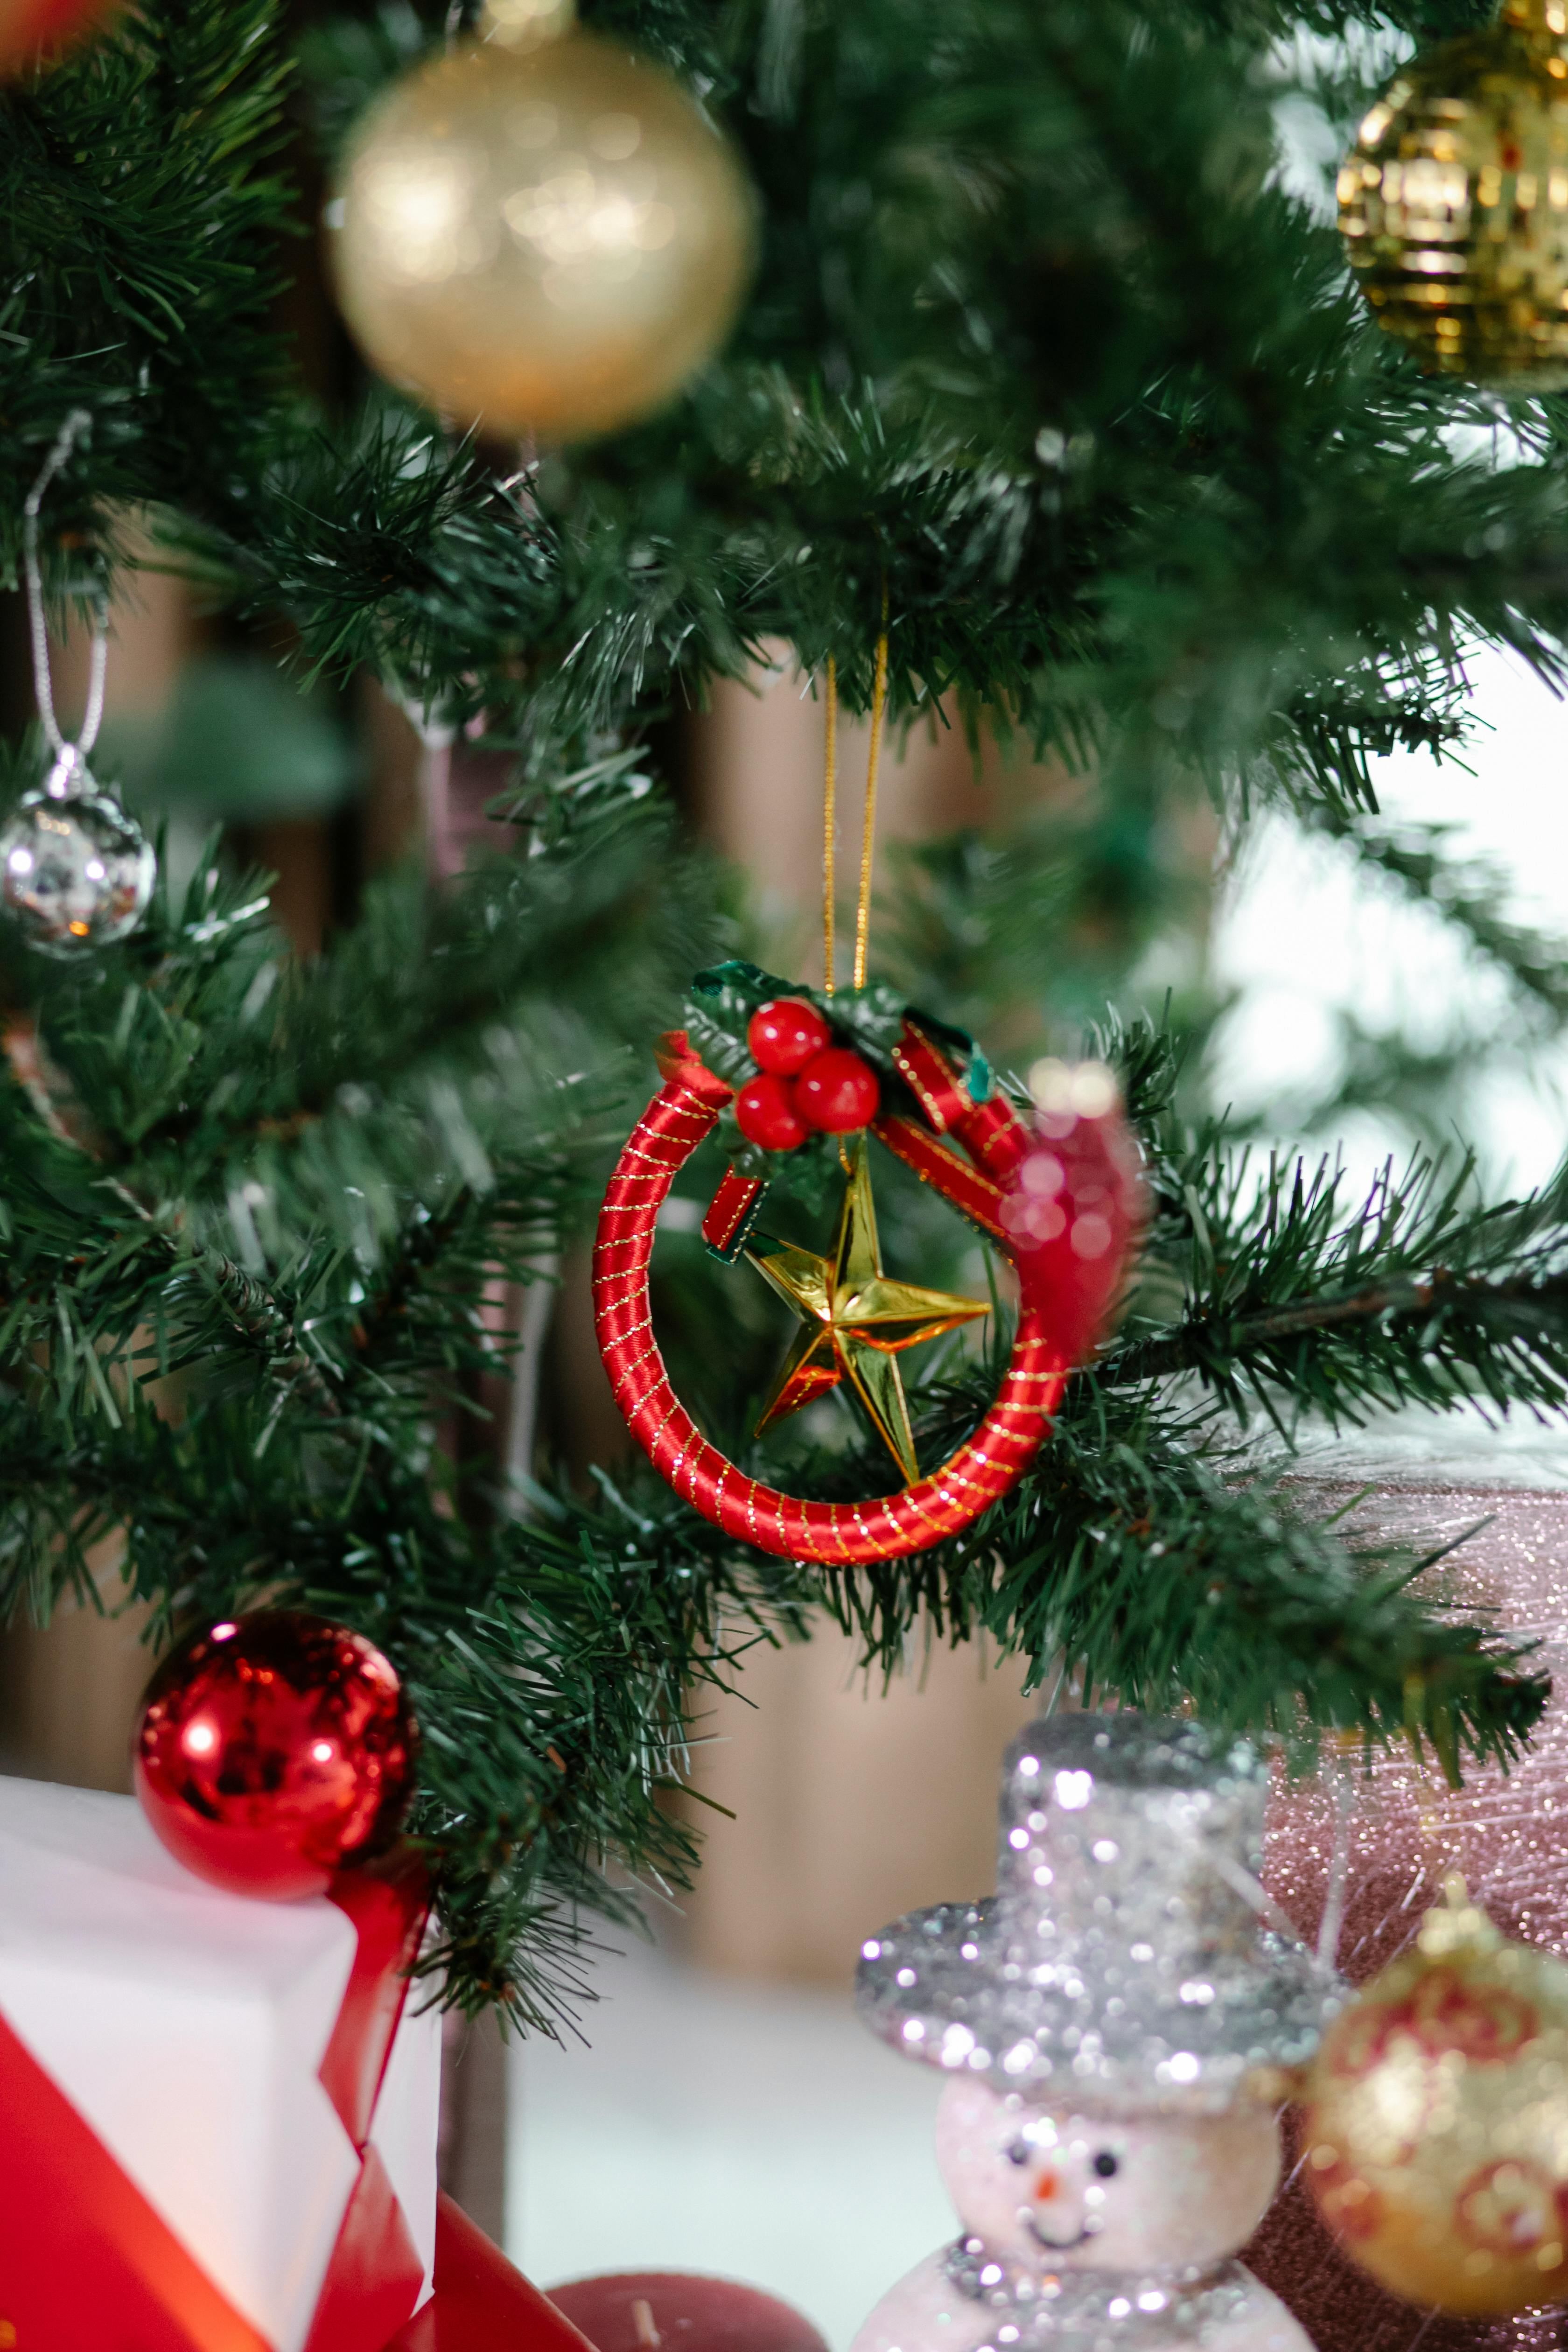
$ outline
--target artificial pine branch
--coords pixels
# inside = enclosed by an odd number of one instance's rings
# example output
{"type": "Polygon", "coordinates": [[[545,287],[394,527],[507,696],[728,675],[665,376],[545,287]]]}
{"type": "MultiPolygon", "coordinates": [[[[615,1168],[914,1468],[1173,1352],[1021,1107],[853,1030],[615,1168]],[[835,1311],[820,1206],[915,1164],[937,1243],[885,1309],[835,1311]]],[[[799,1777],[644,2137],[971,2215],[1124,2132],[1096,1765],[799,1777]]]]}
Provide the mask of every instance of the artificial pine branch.
{"type": "Polygon", "coordinates": [[[172,0],[161,9],[130,16],[58,70],[7,82],[0,105],[0,395],[8,430],[0,443],[0,564],[16,579],[24,496],[66,413],[84,405],[94,419],[91,443],[72,460],[51,498],[47,547],[60,585],[79,572],[82,548],[113,555],[100,501],[138,505],[171,498],[226,510],[264,456],[291,381],[286,345],[268,316],[283,288],[281,234],[296,199],[279,168],[288,73],[270,0],[172,0]]]}
{"type": "MultiPolygon", "coordinates": [[[[43,1613],[114,1541],[158,1631],[268,1594],[363,1625],[404,1673],[426,1738],[417,1833],[436,1869],[450,1998],[551,2030],[583,1987],[584,1921],[689,1870],[694,1840],[664,1804],[705,1701],[758,1642],[794,1637],[826,1610],[887,1665],[915,1638],[984,1632],[1041,1676],[1053,1658],[1100,1688],[1310,1742],[1323,1726],[1431,1738],[1443,1759],[1512,1757],[1544,1700],[1525,1644],[1448,1605],[1434,1570],[1315,1521],[1233,1444],[1237,1409],[1346,1422],[1387,1401],[1558,1411],[1568,1394],[1564,1188],[1494,1209],[1424,1160],[1355,1202],[1332,1171],[1252,1173],[1225,1131],[1176,1121],[1173,1052],[1147,1028],[1108,1036],[1146,1141],[1157,1208],[1131,1317],[1016,1491],[958,1540],[848,1580],[737,1548],[651,1480],[487,1496],[441,1455],[435,1428],[516,1345],[480,1313],[496,1278],[537,1279],[588,1222],[608,1147],[651,1074],[629,1060],[710,947],[714,881],[679,855],[635,746],[645,725],[781,638],[864,709],[886,584],[895,716],[1000,719],[1095,779],[1077,812],[1001,851],[952,843],[924,856],[896,935],[910,997],[991,1015],[1013,977],[1037,993],[1042,908],[1122,966],[1170,906],[1158,845],[1180,798],[1202,785],[1237,813],[1279,793],[1463,931],[1553,1021],[1565,1007],[1556,961],[1437,840],[1378,823],[1368,762],[1390,748],[1463,742],[1463,655],[1489,640],[1561,680],[1568,612],[1563,404],[1521,405],[1505,465],[1455,443],[1496,411],[1467,390],[1423,381],[1363,317],[1326,223],[1279,184],[1272,108],[1294,35],[1453,29],[1468,0],[1354,8],[1333,0],[868,0],[854,11],[727,0],[601,0],[585,14],[699,81],[742,142],[764,202],[763,264],[732,344],[666,415],[510,472],[388,393],[330,415],[305,398],[272,302],[300,197],[280,151],[290,62],[260,0],[153,0],[93,47],[0,97],[0,547],[13,557],[23,492],[68,406],[95,420],[46,518],[52,590],[78,592],[123,561],[115,518],[135,508],[236,615],[292,629],[301,668],[336,679],[370,667],[414,708],[513,748],[512,850],[445,890],[410,871],[370,890],[356,925],[307,965],[283,953],[256,886],[205,858],[183,908],[160,901],[140,938],[72,970],[0,943],[11,1045],[0,1093],[0,1600],[43,1613]]],[[[444,37],[444,25],[366,6],[306,35],[310,103],[330,141],[379,81],[444,37]]],[[[993,1368],[949,1369],[914,1392],[926,1458],[943,1453],[981,1411],[993,1368]]],[[[886,1473],[852,1449],[796,1460],[808,1491],[847,1493],[886,1473]]]]}
{"type": "Polygon", "coordinates": [[[1388,1167],[1365,1197],[1347,1207],[1344,1171],[1323,1161],[1315,1171],[1272,1157],[1265,1171],[1226,1149],[1222,1129],[1166,1158],[1151,1253],[1184,1287],[1186,1304],[1170,1329],[1133,1333],[1106,1359],[1101,1377],[1117,1381],[1194,1372],[1233,1411],[1255,1402],[1283,1426],[1308,1412],[1354,1424],[1366,1407],[1415,1402],[1441,1410],[1469,1400],[1503,1412],[1515,1403],[1545,1413],[1568,1402],[1568,1230],[1564,1178],[1521,1200],[1489,1205],[1475,1199],[1468,1161],[1448,1168],[1416,1152],[1400,1178],[1388,1167]]]}
{"type": "Polygon", "coordinates": [[[39,1117],[37,1074],[0,1093],[0,1126],[10,1179],[37,1165],[39,1182],[106,1205],[100,1172],[139,1204],[132,1215],[160,1213],[256,1276],[329,1231],[368,1263],[415,1201],[435,1202],[462,1183],[486,1188],[491,1157],[528,1152],[539,1182],[545,1234],[570,1162],[584,1185],[602,1120],[616,1099],[615,1044],[642,1039],[714,938],[701,864],[675,853],[665,815],[630,797],[582,810],[549,840],[550,856],[494,857],[445,891],[411,868],[370,889],[358,927],[308,967],[289,957],[267,922],[265,891],[204,861],[179,911],[161,900],[136,939],[80,971],[10,950],[10,990],[25,999],[58,1107],[39,1117]],[[63,1144],[51,1126],[86,1118],[87,1151],[63,1144]]]}
{"type": "MultiPolygon", "coordinates": [[[[963,1535],[913,1557],[849,1574],[823,1571],[826,1607],[860,1641],[867,1663],[897,1671],[912,1633],[956,1643],[984,1632],[1000,1654],[1025,1659],[1033,1685],[1056,1673],[1160,1712],[1188,1698],[1206,1719],[1279,1736],[1304,1756],[1331,1725],[1384,1743],[1410,1729],[1433,1738],[1445,1759],[1514,1757],[1545,1704],[1547,1684],[1530,1671],[1531,1645],[1455,1608],[1419,1555],[1354,1536],[1266,1475],[1253,1457],[1237,1453],[1215,1412],[1164,1397],[1148,1382],[1120,1384],[1114,1360],[1074,1383],[1051,1438],[1020,1485],[963,1535]]],[[[991,1393],[984,1371],[922,1395],[917,1431],[923,1460],[940,1460],[977,1419],[991,1393]]],[[[878,1465],[859,1451],[816,1475],[828,1492],[851,1496],[875,1488],[878,1465]]]]}
{"type": "Polygon", "coordinates": [[[1520,922],[1510,910],[1512,893],[1508,877],[1485,859],[1454,856],[1450,847],[1455,827],[1407,819],[1392,824],[1364,813],[1346,814],[1326,802],[1311,803],[1306,820],[1331,837],[1346,843],[1367,867],[1392,881],[1411,902],[1431,907],[1489,963],[1503,972],[1519,993],[1540,1007],[1554,1028],[1568,1020],[1568,943],[1520,922]]]}
{"type": "MultiPolygon", "coordinates": [[[[1424,1279],[1410,1276],[1247,1316],[1189,1316],[1173,1336],[1127,1351],[1117,1371],[1161,1379],[1189,1371],[1213,1377],[1232,1401],[1240,1402],[1244,1385],[1287,1391],[1298,1401],[1309,1391],[1308,1352],[1288,1343],[1352,1339],[1353,1352],[1347,1360],[1357,1403],[1409,1402],[1445,1402],[1480,1392],[1502,1408],[1523,1398],[1521,1378],[1483,1380],[1478,1358],[1500,1335],[1536,1360],[1536,1402],[1558,1410],[1568,1398],[1568,1276],[1500,1281],[1468,1280],[1441,1266],[1424,1279]],[[1448,1378],[1436,1385],[1439,1359],[1448,1378]]],[[[1344,1418],[1351,1418],[1343,1386],[1333,1400],[1344,1418]]]]}
{"type": "MultiPolygon", "coordinates": [[[[267,328],[268,247],[289,203],[274,170],[281,68],[256,26],[207,0],[172,0],[12,99],[13,135],[0,149],[13,268],[18,404],[41,435],[78,398],[100,420],[53,520],[79,536],[93,497],[154,506],[246,607],[291,618],[308,662],[340,674],[367,660],[426,708],[515,725],[534,744],[542,772],[781,635],[815,668],[834,652],[847,701],[864,705],[885,573],[892,610],[894,709],[922,709],[939,692],[1008,707],[1037,742],[1100,756],[1108,772],[1222,772],[1287,745],[1314,791],[1337,789],[1335,762],[1394,727],[1412,740],[1435,711],[1431,648],[1490,636],[1551,668],[1568,579],[1551,404],[1513,467],[1456,461],[1444,436],[1468,395],[1423,383],[1360,317],[1330,231],[1269,182],[1271,48],[1290,24],[1321,30],[1319,9],[1022,5],[1018,0],[884,0],[853,26],[817,5],[783,60],[752,0],[622,0],[599,11],[608,29],[652,43],[724,104],[764,194],[769,240],[755,299],[731,352],[670,415],[507,483],[394,401],[343,423],[314,420],[289,382],[286,345],[267,328]],[[201,134],[167,113],[169,89],[199,91],[201,134]],[[62,180],[46,205],[33,193],[41,140],[62,180]],[[162,198],[177,147],[181,200],[162,198]],[[112,399],[96,353],[115,351],[112,399]]],[[[323,107],[407,58],[391,24],[311,45],[323,107]]],[[[33,455],[25,433],[14,453],[13,514],[33,455]]]]}
{"type": "Polygon", "coordinates": [[[118,1427],[88,1428],[13,1396],[0,1398],[0,1562],[17,1598],[46,1607],[52,1589],[96,1595],[88,1554],[119,1529],[129,1591],[155,1604],[160,1622],[268,1594],[353,1621],[387,1650],[404,1676],[423,1735],[420,1806],[412,1823],[433,1864],[447,1941],[428,1964],[452,1969],[447,1997],[471,2007],[501,1999],[522,2021],[550,2029],[573,1973],[555,1970],[582,1932],[579,1913],[630,1917],[634,1892],[617,1891],[611,1865],[653,1883],[684,1884],[696,1842],[660,1801],[680,1777],[689,1711],[756,1642],[803,1630],[810,1583],[787,1563],[730,1560],[716,1533],[689,1528],[685,1511],[666,1496],[664,1517],[545,1497],[526,1525],[490,1513],[470,1523],[447,1507],[440,1477],[381,1430],[366,1465],[342,1423],[323,1433],[292,1419],[265,1448],[255,1444],[260,1400],[207,1402],[175,1427],[132,1401],[118,1427]]]}

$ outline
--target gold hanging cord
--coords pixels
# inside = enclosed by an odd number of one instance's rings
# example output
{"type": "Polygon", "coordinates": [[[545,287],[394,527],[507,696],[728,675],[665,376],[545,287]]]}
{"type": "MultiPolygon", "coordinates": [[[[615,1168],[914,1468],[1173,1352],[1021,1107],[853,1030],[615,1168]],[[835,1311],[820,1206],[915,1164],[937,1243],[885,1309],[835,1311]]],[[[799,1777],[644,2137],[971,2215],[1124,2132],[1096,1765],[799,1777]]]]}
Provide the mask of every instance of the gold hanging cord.
{"type": "MultiPolygon", "coordinates": [[[[889,659],[888,594],[885,580],[882,592],[882,624],[877,643],[864,806],[852,984],[857,992],[865,985],[869,926],[878,788],[885,716],[889,659]]],[[[824,953],[825,993],[834,993],[837,751],[837,698],[836,657],[827,656],[825,689],[826,722],[824,877],[824,953]]]]}
{"type": "Polygon", "coordinates": [[[829,655],[826,665],[825,699],[826,711],[824,885],[823,919],[825,992],[831,997],[835,990],[835,913],[837,823],[837,705],[836,656],[829,655]]]}
{"type": "Polygon", "coordinates": [[[888,667],[887,594],[883,589],[883,625],[878,640],[863,823],[861,859],[857,914],[853,984],[858,992],[865,983],[869,921],[878,783],[886,698],[888,667]]]}

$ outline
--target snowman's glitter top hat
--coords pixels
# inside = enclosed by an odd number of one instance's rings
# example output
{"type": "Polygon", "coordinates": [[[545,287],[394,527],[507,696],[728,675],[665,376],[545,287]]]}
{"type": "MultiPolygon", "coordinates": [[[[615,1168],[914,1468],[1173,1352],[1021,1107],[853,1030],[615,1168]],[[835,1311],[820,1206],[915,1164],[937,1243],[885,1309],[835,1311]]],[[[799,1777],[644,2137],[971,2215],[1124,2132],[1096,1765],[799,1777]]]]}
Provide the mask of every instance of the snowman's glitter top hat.
{"type": "Polygon", "coordinates": [[[1278,2071],[1305,2063],[1344,1991],[1310,1955],[1264,1931],[1246,1889],[1260,1866],[1267,1769],[1249,1744],[1211,1737],[1199,1725],[1122,1715],[1065,1715],[1034,1724],[1007,1750],[1003,1781],[997,1895],[973,1905],[947,1904],[907,1916],[863,1946],[857,1995],[865,2021],[905,2053],[952,2071],[972,2070],[1037,2102],[1110,2112],[1219,2111],[1243,2096],[1278,2096],[1278,2071]]]}

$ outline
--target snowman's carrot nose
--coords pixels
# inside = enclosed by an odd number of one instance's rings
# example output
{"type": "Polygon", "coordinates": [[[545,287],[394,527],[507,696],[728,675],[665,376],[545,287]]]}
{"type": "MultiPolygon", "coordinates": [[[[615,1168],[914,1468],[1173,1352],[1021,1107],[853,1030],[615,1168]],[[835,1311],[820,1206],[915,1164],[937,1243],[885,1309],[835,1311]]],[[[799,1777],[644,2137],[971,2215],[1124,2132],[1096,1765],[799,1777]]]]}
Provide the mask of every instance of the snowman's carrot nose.
{"type": "Polygon", "coordinates": [[[1037,2200],[1046,2201],[1055,2197],[1058,2185],[1058,2178],[1054,2172],[1047,2171],[1040,2176],[1035,2187],[1035,2194],[1037,2200]]]}

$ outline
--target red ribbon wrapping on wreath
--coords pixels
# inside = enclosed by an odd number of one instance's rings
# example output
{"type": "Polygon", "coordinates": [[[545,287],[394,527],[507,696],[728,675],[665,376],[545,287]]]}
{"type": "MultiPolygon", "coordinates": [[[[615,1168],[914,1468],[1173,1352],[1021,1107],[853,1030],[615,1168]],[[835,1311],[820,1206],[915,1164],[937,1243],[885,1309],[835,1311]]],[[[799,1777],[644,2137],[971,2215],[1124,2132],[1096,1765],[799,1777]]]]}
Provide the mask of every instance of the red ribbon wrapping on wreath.
{"type": "MultiPolygon", "coordinates": [[[[1137,1165],[1118,1108],[1046,1120],[1037,1137],[1002,1096],[975,1103],[944,1055],[913,1020],[907,1020],[894,1059],[927,1124],[884,1111],[871,1127],[879,1140],[1005,1249],[1019,1267],[1022,1305],[1011,1355],[995,1399],[974,1433],[939,1470],[894,1494],[850,1504],[792,1497],[747,1475],[706,1439],[676,1397],[652,1330],[648,1277],[658,1215],[677,1172],[711,1131],[734,1090],[703,1064],[682,1031],[661,1039],[658,1063],[665,1082],[624,1148],[601,1209],[593,1264],[595,1323],[603,1360],[626,1424],[670,1486],[729,1534],[779,1556],[854,1566],[919,1551],[958,1533],[1017,1483],[1047,1432],[1069,1372],[1091,1348],[1121,1286],[1137,1220],[1137,1165]],[[1089,1257],[1074,1251],[1075,1226],[1053,1206],[1054,1192],[1070,1199],[1076,1186],[1100,1203],[1105,1236],[1089,1257]]],[[[745,1212],[733,1177],[721,1190],[725,1222],[745,1212]]]]}

